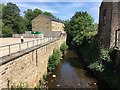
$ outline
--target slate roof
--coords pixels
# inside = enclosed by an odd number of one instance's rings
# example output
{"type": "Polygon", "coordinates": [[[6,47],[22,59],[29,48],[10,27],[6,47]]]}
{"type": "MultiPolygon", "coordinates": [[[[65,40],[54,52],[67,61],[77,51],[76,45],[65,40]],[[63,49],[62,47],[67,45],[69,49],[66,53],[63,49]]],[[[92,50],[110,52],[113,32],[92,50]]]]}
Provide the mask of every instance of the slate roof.
{"type": "Polygon", "coordinates": [[[64,23],[62,20],[54,18],[50,16],[41,14],[42,15],[52,20],[52,21],[61,22],[59,23],[64,23]]]}

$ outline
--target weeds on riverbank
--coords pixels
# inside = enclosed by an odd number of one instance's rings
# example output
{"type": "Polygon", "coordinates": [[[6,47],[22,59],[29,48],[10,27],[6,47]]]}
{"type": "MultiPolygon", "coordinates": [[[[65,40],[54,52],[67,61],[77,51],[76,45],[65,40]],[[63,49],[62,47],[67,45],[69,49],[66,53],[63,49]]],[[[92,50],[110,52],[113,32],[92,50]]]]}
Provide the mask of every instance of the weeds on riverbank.
{"type": "Polygon", "coordinates": [[[109,63],[111,61],[110,56],[110,50],[106,48],[100,48],[100,53],[98,58],[96,58],[96,61],[92,63],[88,66],[89,68],[97,71],[102,72],[105,70],[105,63],[109,63]]]}
{"type": "Polygon", "coordinates": [[[115,70],[116,70],[115,66],[116,67],[115,59],[116,61],[115,54],[116,56],[115,51],[114,49],[110,49],[101,47],[102,48],[97,47],[97,40],[96,42],[94,38],[94,41],[90,42],[92,43],[87,44],[82,47],[80,47],[80,51],[82,54],[84,58],[85,63],[89,66],[86,66],[94,71],[94,72],[97,76],[98,77],[103,80],[107,81],[109,86],[114,89],[119,90],[120,90],[120,79],[117,75],[115,70]]]}
{"type": "Polygon", "coordinates": [[[27,86],[28,88],[27,84],[23,83],[21,83],[18,85],[15,84],[15,83],[11,86],[10,90],[28,90],[28,89],[27,86]]]}
{"type": "Polygon", "coordinates": [[[48,65],[48,72],[52,72],[55,68],[58,63],[60,63],[61,53],[59,49],[55,49],[54,48],[53,53],[49,58],[48,65]]]}
{"type": "Polygon", "coordinates": [[[53,50],[53,54],[49,57],[48,66],[48,72],[52,72],[55,68],[57,65],[58,63],[59,65],[60,61],[61,55],[65,53],[65,52],[68,48],[67,44],[65,43],[67,42],[63,42],[60,47],[60,49],[55,49],[53,50]]]}
{"type": "Polygon", "coordinates": [[[63,55],[68,48],[68,44],[67,46],[66,42],[63,42],[60,47],[61,53],[62,51],[63,55]]]}

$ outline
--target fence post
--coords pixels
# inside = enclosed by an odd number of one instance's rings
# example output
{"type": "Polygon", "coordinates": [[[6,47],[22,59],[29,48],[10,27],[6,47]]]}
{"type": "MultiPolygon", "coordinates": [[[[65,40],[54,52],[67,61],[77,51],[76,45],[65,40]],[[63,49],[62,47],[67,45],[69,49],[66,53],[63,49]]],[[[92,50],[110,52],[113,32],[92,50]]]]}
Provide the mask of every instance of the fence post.
{"type": "Polygon", "coordinates": [[[42,39],[42,43],[40,44],[43,44],[43,37],[42,39]]]}
{"type": "Polygon", "coordinates": [[[27,49],[29,46],[28,45],[28,41],[27,44],[27,49]]]}
{"type": "Polygon", "coordinates": [[[11,53],[10,48],[10,44],[9,47],[9,55],[11,53]]]}
{"type": "Polygon", "coordinates": [[[37,40],[37,46],[38,44],[38,38],[37,40]]]}
{"type": "Polygon", "coordinates": [[[34,45],[34,39],[33,41],[33,47],[34,45]]]}
{"type": "Polygon", "coordinates": [[[21,44],[19,42],[19,51],[21,51],[21,44]]]}

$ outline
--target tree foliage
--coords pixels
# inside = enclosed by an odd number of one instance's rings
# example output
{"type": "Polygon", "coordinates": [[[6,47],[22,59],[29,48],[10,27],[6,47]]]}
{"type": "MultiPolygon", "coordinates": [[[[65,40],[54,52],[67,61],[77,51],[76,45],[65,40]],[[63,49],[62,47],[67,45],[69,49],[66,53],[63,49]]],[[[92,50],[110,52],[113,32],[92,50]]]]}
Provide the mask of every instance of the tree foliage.
{"type": "Polygon", "coordinates": [[[24,12],[24,16],[20,16],[20,10],[16,4],[10,2],[5,5],[1,3],[0,4],[0,19],[2,19],[0,23],[2,28],[3,28],[2,30],[2,34],[4,35],[1,35],[5,37],[8,36],[12,36],[13,33],[21,34],[25,32],[26,31],[31,31],[32,29],[32,20],[40,14],[44,14],[52,17],[55,18],[54,14],[53,16],[52,13],[48,12],[43,12],[39,9],[35,8],[37,9],[31,10],[33,9],[28,9],[25,11],[24,12]]]}
{"type": "Polygon", "coordinates": [[[26,30],[27,32],[27,19],[21,16],[20,18],[19,25],[19,32],[21,33],[25,33],[26,30]]]}
{"type": "Polygon", "coordinates": [[[55,17],[52,13],[48,12],[43,12],[39,9],[33,9],[35,10],[29,9],[26,10],[28,11],[24,11],[25,17],[27,21],[26,24],[27,22],[27,28],[30,32],[32,29],[32,20],[37,16],[40,14],[42,14],[55,18],[55,17]]]}
{"type": "Polygon", "coordinates": [[[48,12],[43,12],[43,14],[49,16],[53,18],[56,18],[52,13],[48,12]]]}
{"type": "Polygon", "coordinates": [[[11,37],[13,33],[12,29],[10,27],[2,25],[2,37],[11,37]]]}
{"type": "Polygon", "coordinates": [[[4,4],[0,3],[0,19],[2,19],[2,11],[3,5],[4,4]]]}
{"type": "Polygon", "coordinates": [[[19,30],[19,26],[20,16],[19,12],[20,14],[20,9],[16,6],[18,5],[8,2],[10,3],[6,3],[8,4],[4,6],[2,11],[3,11],[2,15],[2,19],[5,26],[10,27],[13,31],[15,33],[20,33],[19,30]]]}
{"type": "Polygon", "coordinates": [[[68,42],[71,44],[75,45],[79,45],[78,46],[86,42],[86,40],[92,39],[91,38],[95,33],[96,35],[96,28],[94,23],[94,19],[90,16],[92,15],[90,15],[86,12],[76,12],[73,17],[72,17],[70,21],[66,21],[65,27],[66,25],[65,29],[67,33],[69,38],[68,42]]]}

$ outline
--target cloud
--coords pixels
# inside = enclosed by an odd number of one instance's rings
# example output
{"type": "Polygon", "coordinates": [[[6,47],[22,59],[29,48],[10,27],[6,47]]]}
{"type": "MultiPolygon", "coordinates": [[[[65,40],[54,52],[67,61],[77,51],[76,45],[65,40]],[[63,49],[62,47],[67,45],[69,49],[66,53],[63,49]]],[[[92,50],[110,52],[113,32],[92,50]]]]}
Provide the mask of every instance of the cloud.
{"type": "Polygon", "coordinates": [[[98,22],[99,14],[99,12],[100,2],[93,2],[95,3],[91,2],[15,2],[15,4],[19,7],[21,11],[21,15],[23,15],[23,12],[27,10],[25,9],[32,9],[32,10],[36,8],[41,9],[44,13],[45,11],[50,12],[57,17],[63,20],[69,19],[76,13],[74,12],[82,11],[86,11],[90,14],[92,15],[92,16],[95,20],[95,22],[98,22]]]}

